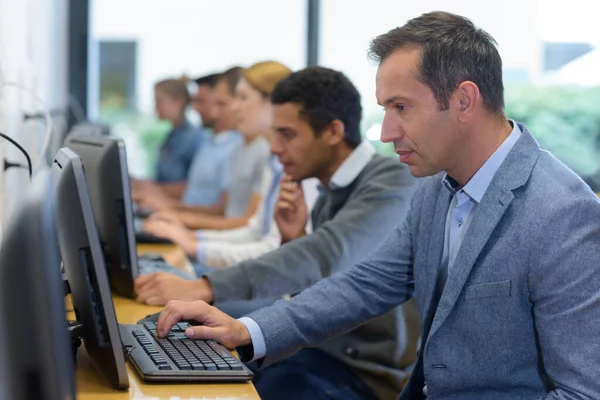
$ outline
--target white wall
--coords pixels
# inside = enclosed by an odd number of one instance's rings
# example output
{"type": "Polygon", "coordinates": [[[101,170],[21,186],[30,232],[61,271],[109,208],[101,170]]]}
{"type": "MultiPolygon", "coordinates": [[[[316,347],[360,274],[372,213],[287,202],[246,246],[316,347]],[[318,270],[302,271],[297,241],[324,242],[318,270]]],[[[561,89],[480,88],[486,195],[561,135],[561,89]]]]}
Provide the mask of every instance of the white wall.
{"type": "Polygon", "coordinates": [[[534,0],[506,0],[493,2],[477,0],[436,0],[414,1],[376,0],[349,2],[345,0],[323,0],[320,60],[323,65],[344,71],[358,87],[363,96],[363,104],[365,115],[378,109],[375,98],[375,80],[376,66],[368,61],[367,52],[371,40],[378,35],[386,32],[425,12],[438,11],[448,11],[468,17],[479,27],[491,34],[497,41],[505,69],[515,69],[527,71],[531,79],[536,79],[541,67],[541,49],[535,26],[536,4],[534,0]]]}
{"type": "Polygon", "coordinates": [[[306,17],[306,0],[220,0],[216,1],[184,0],[94,0],[92,16],[93,36],[96,40],[134,40],[138,42],[138,107],[143,112],[152,113],[154,108],[153,97],[153,85],[157,80],[169,77],[177,77],[185,73],[193,77],[208,73],[219,72],[234,65],[248,66],[255,62],[271,59],[282,62],[294,70],[305,66],[306,17]]]}
{"type": "MultiPolygon", "coordinates": [[[[0,82],[15,82],[32,90],[45,104],[47,109],[64,108],[67,102],[67,0],[0,0],[0,82]]],[[[35,165],[38,160],[38,153],[41,148],[42,128],[39,124],[30,123],[25,126],[22,122],[22,113],[40,112],[42,105],[34,100],[30,94],[14,88],[0,86],[0,131],[17,140],[30,154],[35,165]]],[[[27,171],[13,168],[3,173],[0,167],[0,219],[4,222],[26,187],[28,182],[27,171]]],[[[0,139],[0,166],[5,155],[12,161],[25,162],[24,157],[11,145],[0,139]]]]}

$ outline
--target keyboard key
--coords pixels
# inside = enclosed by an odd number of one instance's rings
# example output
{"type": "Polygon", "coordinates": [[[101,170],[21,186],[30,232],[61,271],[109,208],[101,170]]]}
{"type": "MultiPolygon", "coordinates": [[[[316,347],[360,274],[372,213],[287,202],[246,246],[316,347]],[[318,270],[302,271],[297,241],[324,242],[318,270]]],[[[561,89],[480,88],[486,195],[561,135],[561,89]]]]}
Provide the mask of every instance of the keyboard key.
{"type": "Polygon", "coordinates": [[[204,366],[206,369],[207,370],[216,371],[217,369],[217,368],[216,364],[212,363],[205,363],[204,366]]]}
{"type": "Polygon", "coordinates": [[[158,369],[161,370],[172,370],[172,368],[168,365],[158,365],[158,369]]]}

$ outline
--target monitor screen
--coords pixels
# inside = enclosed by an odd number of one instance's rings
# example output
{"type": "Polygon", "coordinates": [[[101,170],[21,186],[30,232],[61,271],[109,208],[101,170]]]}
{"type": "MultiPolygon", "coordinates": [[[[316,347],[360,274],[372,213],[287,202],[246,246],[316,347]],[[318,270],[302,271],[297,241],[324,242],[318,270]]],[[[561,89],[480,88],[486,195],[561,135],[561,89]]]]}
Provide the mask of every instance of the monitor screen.
{"type": "Polygon", "coordinates": [[[67,148],[59,149],[53,164],[53,168],[57,175],[56,204],[57,227],[64,270],[70,286],[76,318],[82,324],[81,331],[83,342],[93,364],[114,388],[125,388],[129,386],[125,365],[125,357],[121,342],[101,247],[95,222],[82,162],[79,156],[67,148]]]}
{"type": "Polygon", "coordinates": [[[19,205],[4,232],[4,238],[0,256],[0,349],[0,393],[3,399],[44,400],[66,400],[75,398],[75,392],[73,360],[65,315],[64,294],[55,217],[55,182],[48,169],[37,172],[25,198],[19,205]]]}
{"type": "Polygon", "coordinates": [[[75,135],[68,138],[65,145],[82,158],[84,165],[90,196],[107,268],[110,283],[115,292],[126,297],[134,297],[134,281],[138,274],[138,264],[133,219],[131,192],[127,167],[125,146],[122,140],[114,138],[75,135]]]}

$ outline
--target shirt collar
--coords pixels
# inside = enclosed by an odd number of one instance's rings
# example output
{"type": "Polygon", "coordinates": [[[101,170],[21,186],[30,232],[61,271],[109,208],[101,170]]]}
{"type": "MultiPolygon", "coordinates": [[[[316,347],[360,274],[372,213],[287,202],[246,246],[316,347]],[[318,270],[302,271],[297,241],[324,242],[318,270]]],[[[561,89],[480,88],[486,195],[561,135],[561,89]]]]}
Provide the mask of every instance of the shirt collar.
{"type": "MultiPolygon", "coordinates": [[[[329,188],[332,189],[343,188],[351,184],[370,161],[375,153],[375,150],[371,144],[367,141],[363,140],[342,163],[334,173],[331,178],[329,184],[329,188]]],[[[320,189],[326,189],[324,185],[320,184],[320,189]]]]}
{"type": "MultiPolygon", "coordinates": [[[[494,176],[505,159],[520,137],[522,133],[516,122],[512,120],[508,120],[514,129],[499,147],[482,166],[462,189],[472,200],[478,203],[481,201],[494,176]]],[[[450,175],[445,174],[443,180],[444,186],[454,194],[458,184],[450,175]]]]}
{"type": "Polygon", "coordinates": [[[229,131],[225,131],[215,134],[213,133],[212,139],[213,138],[213,143],[223,143],[228,141],[234,137],[238,136],[239,134],[240,133],[236,130],[227,130],[229,131]]]}
{"type": "Polygon", "coordinates": [[[268,162],[270,168],[272,172],[275,177],[280,177],[283,173],[283,166],[280,162],[277,156],[273,155],[271,155],[268,162]]]}

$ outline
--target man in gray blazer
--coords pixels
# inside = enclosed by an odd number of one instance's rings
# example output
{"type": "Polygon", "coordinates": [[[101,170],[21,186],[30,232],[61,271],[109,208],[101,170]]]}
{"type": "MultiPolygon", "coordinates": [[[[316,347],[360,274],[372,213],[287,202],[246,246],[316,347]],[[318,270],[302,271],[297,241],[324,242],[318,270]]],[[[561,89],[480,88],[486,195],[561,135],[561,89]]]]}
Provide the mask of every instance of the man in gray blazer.
{"type": "Polygon", "coordinates": [[[159,318],[159,329],[163,334],[181,318],[193,318],[205,324],[185,332],[191,337],[215,339],[266,365],[304,347],[315,345],[383,313],[414,296],[419,310],[423,338],[417,364],[400,399],[600,399],[600,202],[583,181],[546,151],[541,150],[526,127],[504,117],[501,60],[492,38],[463,17],[437,12],[423,15],[373,40],[370,53],[379,64],[376,83],[378,100],[386,109],[382,130],[382,141],[393,142],[401,160],[415,176],[427,176],[412,200],[408,216],[368,259],[346,272],[325,279],[290,301],[282,301],[248,316],[261,329],[257,331],[202,302],[169,303],[159,318]],[[255,351],[264,341],[266,352],[255,351]]]}

